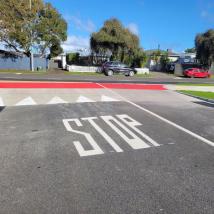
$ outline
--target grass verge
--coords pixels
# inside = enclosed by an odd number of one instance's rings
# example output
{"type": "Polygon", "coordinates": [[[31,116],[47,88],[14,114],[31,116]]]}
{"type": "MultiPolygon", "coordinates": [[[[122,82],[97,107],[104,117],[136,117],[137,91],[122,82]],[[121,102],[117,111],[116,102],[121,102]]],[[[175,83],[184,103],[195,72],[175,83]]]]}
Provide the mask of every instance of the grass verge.
{"type": "Polygon", "coordinates": [[[0,73],[4,73],[9,74],[7,73],[20,75],[23,74],[46,74],[46,71],[45,70],[37,71],[31,72],[33,71],[27,70],[0,70],[0,73]]]}
{"type": "Polygon", "coordinates": [[[214,84],[212,83],[177,83],[178,86],[214,86],[214,84]]]}
{"type": "MultiPolygon", "coordinates": [[[[102,73],[90,72],[64,72],[65,75],[71,75],[86,76],[106,76],[102,73]]],[[[135,77],[148,78],[150,78],[154,76],[151,74],[136,74],[135,77]]],[[[116,74],[113,76],[124,76],[124,74],[116,74]]]]}
{"type": "MultiPolygon", "coordinates": [[[[30,74],[37,75],[48,74],[52,75],[52,72],[48,70],[48,71],[43,70],[39,71],[34,71],[34,72],[27,70],[0,70],[0,73],[9,74],[15,74],[19,75],[26,74],[30,74]]],[[[65,75],[71,75],[82,76],[104,76],[104,74],[103,73],[89,72],[79,72],[77,71],[73,72],[63,71],[60,73],[58,74],[65,75]]],[[[150,74],[152,73],[148,74],[136,74],[135,77],[144,78],[150,78],[154,76],[154,74],[150,74]]],[[[117,74],[114,76],[124,76],[124,74],[117,74]]],[[[53,73],[54,75],[54,72],[53,73]]]]}
{"type": "Polygon", "coordinates": [[[183,93],[187,95],[197,96],[198,97],[206,99],[210,99],[214,100],[214,92],[206,92],[196,91],[192,91],[180,90],[179,92],[183,93]]]}

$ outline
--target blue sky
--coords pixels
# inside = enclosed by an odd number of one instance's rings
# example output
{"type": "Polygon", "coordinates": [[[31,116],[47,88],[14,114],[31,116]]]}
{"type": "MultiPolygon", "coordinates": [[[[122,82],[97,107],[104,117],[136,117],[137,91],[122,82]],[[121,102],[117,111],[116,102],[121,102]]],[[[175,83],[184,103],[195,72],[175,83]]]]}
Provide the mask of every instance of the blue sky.
{"type": "Polygon", "coordinates": [[[194,39],[196,34],[208,30],[206,29],[214,28],[214,0],[181,0],[177,1],[169,0],[110,0],[106,1],[98,0],[46,0],[53,4],[53,6],[57,8],[69,24],[68,35],[68,41],[63,46],[66,51],[82,48],[87,48],[89,44],[90,33],[99,30],[105,20],[114,17],[118,18],[123,24],[135,33],[139,35],[141,42],[141,46],[145,49],[156,49],[160,43],[161,49],[172,49],[175,51],[180,52],[186,49],[194,46],[194,39]]]}

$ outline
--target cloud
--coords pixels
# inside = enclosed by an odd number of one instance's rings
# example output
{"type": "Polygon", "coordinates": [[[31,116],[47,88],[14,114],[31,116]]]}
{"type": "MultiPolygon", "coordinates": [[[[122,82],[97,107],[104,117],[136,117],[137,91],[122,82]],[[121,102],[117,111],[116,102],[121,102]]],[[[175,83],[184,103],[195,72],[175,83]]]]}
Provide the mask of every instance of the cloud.
{"type": "Polygon", "coordinates": [[[62,44],[62,46],[64,50],[64,52],[70,52],[74,51],[81,50],[89,49],[90,46],[89,37],[82,37],[71,35],[73,36],[69,36],[66,42],[62,44]]]}
{"type": "Polygon", "coordinates": [[[209,21],[212,21],[213,23],[214,19],[214,13],[211,12],[207,10],[203,10],[201,13],[201,17],[209,21]]]}
{"type": "Polygon", "coordinates": [[[65,19],[69,22],[71,22],[78,30],[82,30],[87,32],[90,33],[94,32],[96,30],[96,26],[93,22],[93,21],[89,19],[87,20],[83,20],[80,18],[76,16],[65,15],[65,19]]]}
{"type": "Polygon", "coordinates": [[[129,23],[131,24],[127,24],[129,25],[127,26],[129,30],[133,33],[137,35],[139,35],[139,29],[138,25],[134,23],[129,23]]]}
{"type": "Polygon", "coordinates": [[[210,1],[200,1],[200,6],[202,9],[200,16],[205,20],[207,21],[214,22],[214,3],[210,1]]]}

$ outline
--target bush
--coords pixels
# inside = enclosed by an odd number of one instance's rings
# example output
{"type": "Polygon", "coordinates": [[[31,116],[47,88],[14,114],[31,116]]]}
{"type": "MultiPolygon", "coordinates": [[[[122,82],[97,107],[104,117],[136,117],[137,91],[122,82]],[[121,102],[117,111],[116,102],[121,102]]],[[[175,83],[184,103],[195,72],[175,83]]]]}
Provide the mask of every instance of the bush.
{"type": "Polygon", "coordinates": [[[138,52],[134,54],[132,62],[132,66],[134,67],[143,68],[145,65],[147,61],[147,57],[145,52],[141,50],[138,51],[138,52]]]}
{"type": "Polygon", "coordinates": [[[80,61],[80,54],[78,53],[70,53],[66,55],[66,60],[68,64],[74,64],[78,65],[80,61]]]}

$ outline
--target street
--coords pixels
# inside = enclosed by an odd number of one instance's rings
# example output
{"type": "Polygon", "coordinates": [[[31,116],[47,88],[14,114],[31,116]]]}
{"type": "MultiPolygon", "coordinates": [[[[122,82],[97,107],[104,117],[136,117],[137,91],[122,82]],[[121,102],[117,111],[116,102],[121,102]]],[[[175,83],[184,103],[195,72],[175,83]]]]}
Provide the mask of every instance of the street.
{"type": "Polygon", "coordinates": [[[84,75],[80,74],[78,75],[74,75],[71,73],[67,73],[66,75],[61,71],[59,72],[62,72],[57,74],[41,73],[40,75],[36,74],[22,74],[17,71],[19,73],[1,73],[0,71],[0,80],[11,81],[49,81],[56,82],[54,81],[67,82],[84,82],[107,83],[135,83],[158,84],[165,84],[188,83],[208,83],[212,84],[214,83],[214,79],[212,78],[195,78],[177,77],[171,74],[158,72],[151,72],[151,76],[146,76],[148,75],[141,76],[127,77],[123,75],[106,76],[104,74],[90,75],[84,75]]]}
{"type": "Polygon", "coordinates": [[[0,209],[2,214],[11,213],[38,213],[43,214],[52,213],[110,213],[128,213],[165,213],[212,214],[214,209],[214,119],[213,115],[214,105],[168,90],[163,86],[147,89],[143,87],[123,89],[108,85],[98,83],[95,88],[43,89],[0,89],[0,97],[6,106],[0,108],[0,209]]]}

